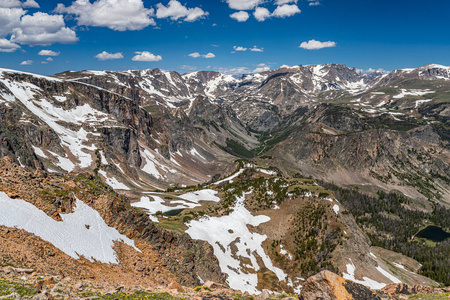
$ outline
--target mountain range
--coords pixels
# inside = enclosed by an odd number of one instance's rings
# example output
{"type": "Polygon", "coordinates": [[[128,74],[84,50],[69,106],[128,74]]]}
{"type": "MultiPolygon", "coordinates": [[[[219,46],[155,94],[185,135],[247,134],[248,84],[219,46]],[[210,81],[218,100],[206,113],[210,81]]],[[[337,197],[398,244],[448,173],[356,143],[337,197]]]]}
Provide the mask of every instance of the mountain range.
{"type": "MultiPolygon", "coordinates": [[[[439,221],[438,216],[450,216],[450,67],[432,64],[413,69],[365,73],[343,65],[284,66],[276,70],[236,76],[212,71],[201,71],[182,74],[158,69],[120,71],[69,71],[50,76],[44,76],[0,68],[0,155],[3,159],[1,183],[4,205],[21,198],[58,223],[64,222],[81,207],[118,231],[127,247],[146,253],[140,260],[143,268],[153,268],[147,258],[155,257],[161,272],[184,285],[200,285],[209,279],[243,292],[260,293],[263,289],[298,293],[305,278],[323,270],[329,270],[377,290],[389,283],[427,284],[433,286],[450,283],[449,275],[445,273],[450,247],[447,241],[432,246],[413,236],[395,236],[401,232],[413,235],[430,223],[449,231],[448,217],[439,221]],[[383,220],[384,224],[403,224],[406,229],[395,232],[375,220],[383,220]],[[432,265],[426,266],[426,256],[433,251],[432,265]]],[[[100,263],[107,263],[90,251],[59,248],[61,259],[80,259],[67,253],[77,253],[100,263]]],[[[31,232],[19,220],[2,218],[3,226],[14,224],[19,229],[31,232]]],[[[120,252],[118,263],[129,269],[132,258],[120,252]]],[[[58,248],[56,241],[37,231],[33,233],[58,248]]],[[[47,271],[55,267],[48,263],[41,269],[47,271]]],[[[17,210],[32,211],[21,203],[17,210]]],[[[4,264],[12,262],[1,255],[4,264]]],[[[52,223],[42,215],[42,222],[52,223]]]]}

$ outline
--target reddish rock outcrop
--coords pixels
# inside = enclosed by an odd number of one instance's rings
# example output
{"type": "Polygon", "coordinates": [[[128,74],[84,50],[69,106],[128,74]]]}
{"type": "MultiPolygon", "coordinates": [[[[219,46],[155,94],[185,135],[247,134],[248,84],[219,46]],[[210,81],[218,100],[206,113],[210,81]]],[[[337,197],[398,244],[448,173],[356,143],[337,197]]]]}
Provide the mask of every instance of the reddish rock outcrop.
{"type": "Polygon", "coordinates": [[[315,300],[319,299],[324,300],[375,300],[380,298],[369,289],[361,284],[354,283],[353,281],[347,280],[334,273],[325,270],[309,278],[305,283],[303,287],[299,298],[302,300],[315,300]]]}

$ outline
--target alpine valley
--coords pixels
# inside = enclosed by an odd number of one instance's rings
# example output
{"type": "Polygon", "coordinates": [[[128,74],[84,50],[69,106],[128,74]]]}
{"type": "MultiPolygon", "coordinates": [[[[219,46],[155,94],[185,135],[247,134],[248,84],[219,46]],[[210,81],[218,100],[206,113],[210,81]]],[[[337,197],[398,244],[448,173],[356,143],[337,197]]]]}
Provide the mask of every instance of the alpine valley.
{"type": "Polygon", "coordinates": [[[409,299],[404,294],[439,293],[446,297],[444,286],[450,286],[450,239],[445,237],[450,231],[450,67],[432,64],[412,69],[364,73],[344,65],[285,66],[276,70],[237,76],[211,71],[201,71],[182,74],[158,69],[121,71],[67,71],[50,77],[0,68],[0,265],[8,279],[0,284],[16,291],[22,297],[121,299],[126,296],[153,299],[246,299],[253,295],[260,298],[318,299],[321,290],[336,296],[327,299],[409,299]],[[441,240],[415,235],[432,224],[445,234],[441,240]]]}

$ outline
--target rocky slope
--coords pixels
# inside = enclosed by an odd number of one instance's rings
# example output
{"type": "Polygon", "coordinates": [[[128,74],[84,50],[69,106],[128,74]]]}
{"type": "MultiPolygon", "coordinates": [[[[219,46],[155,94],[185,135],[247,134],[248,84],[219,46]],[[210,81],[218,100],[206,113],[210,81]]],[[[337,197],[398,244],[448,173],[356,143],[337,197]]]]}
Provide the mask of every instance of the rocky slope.
{"type": "MultiPolygon", "coordinates": [[[[449,171],[445,163],[448,159],[450,76],[448,67],[433,64],[413,69],[396,70],[388,73],[376,73],[362,74],[355,69],[340,65],[324,65],[285,67],[277,70],[237,77],[210,71],[202,71],[183,74],[156,70],[116,72],[83,71],[62,73],[55,76],[66,80],[94,85],[129,97],[152,112],[151,103],[157,106],[157,114],[163,111],[166,118],[170,115],[183,123],[184,133],[189,129],[188,124],[202,131],[204,142],[209,145],[213,144],[235,155],[248,157],[262,154],[274,146],[278,145],[271,154],[303,173],[329,181],[369,186],[368,191],[380,188],[388,191],[395,189],[414,198],[439,200],[446,203],[449,198],[449,171]]],[[[180,144],[189,150],[191,143],[185,139],[181,142],[181,133],[170,138],[171,146],[168,152],[173,156],[180,144]]],[[[178,124],[170,127],[172,132],[179,128],[178,124]]],[[[205,149],[210,153],[217,153],[217,149],[205,149]]],[[[208,166],[218,161],[207,161],[208,166]]],[[[171,122],[165,122],[167,128],[171,122]]]]}
{"type": "MultiPolygon", "coordinates": [[[[59,226],[81,211],[95,215],[105,230],[117,229],[124,242],[113,247],[120,264],[107,266],[115,257],[103,261],[94,255],[85,259],[69,255],[49,240],[36,239],[28,227],[11,229],[17,220],[3,219],[2,236],[2,264],[22,263],[41,272],[59,271],[65,274],[115,282],[119,276],[148,285],[165,284],[174,281],[190,287],[210,279],[242,291],[259,294],[263,289],[298,293],[306,278],[322,270],[330,270],[374,288],[397,282],[438,284],[416,273],[421,266],[418,262],[372,246],[368,228],[360,228],[333,192],[322,187],[313,178],[347,187],[357,187],[364,193],[375,195],[379,191],[395,191],[408,197],[408,209],[430,213],[440,204],[450,206],[449,130],[450,106],[450,76],[448,67],[433,65],[387,73],[362,74],[353,68],[330,64],[326,65],[285,67],[277,70],[237,77],[208,71],[183,74],[156,69],[124,72],[100,71],[66,72],[49,77],[2,69],[0,75],[0,156],[5,156],[0,169],[4,205],[8,209],[13,199],[24,199],[17,207],[39,212],[42,222],[59,226]],[[68,266],[58,270],[57,265],[68,266]]],[[[80,229],[89,231],[92,224],[86,223],[80,229]]]]}
{"type": "Polygon", "coordinates": [[[212,249],[204,242],[192,240],[188,235],[166,230],[157,226],[148,219],[147,215],[130,206],[128,200],[120,196],[102,183],[99,178],[86,174],[77,174],[73,176],[63,176],[31,171],[14,164],[7,158],[0,160],[0,185],[3,213],[0,217],[2,225],[16,222],[14,226],[1,226],[0,264],[26,268],[32,268],[42,273],[60,274],[80,279],[90,278],[100,282],[106,282],[118,284],[141,284],[152,286],[169,283],[175,281],[185,285],[199,285],[199,277],[223,283],[224,278],[212,253],[212,249]],[[112,236],[109,227],[116,228],[123,236],[116,242],[103,243],[104,236],[112,236]],[[63,226],[56,231],[63,232],[56,240],[46,232],[57,226],[63,226]],[[21,217],[31,213],[37,223],[30,227],[21,217]],[[133,240],[136,245],[134,249],[120,241],[125,236],[133,240]],[[117,261],[104,258],[111,247],[115,250],[112,255],[117,257],[117,261]],[[15,206],[13,216],[6,214],[6,209],[15,206]],[[76,217],[75,221],[81,223],[77,225],[68,219],[71,214],[76,217]],[[92,209],[92,213],[84,220],[83,213],[92,209]],[[82,226],[74,228],[70,234],[64,234],[64,230],[69,230],[73,226],[82,226]],[[104,226],[99,229],[94,225],[104,222],[104,226]],[[76,232],[88,229],[78,237],[76,232]],[[91,232],[98,229],[98,236],[91,232]],[[23,207],[27,202],[33,206],[23,207]],[[67,238],[75,241],[73,246],[67,238]],[[97,223],[91,220],[97,217],[97,223]],[[83,259],[77,259],[81,254],[83,259]],[[94,234],[91,239],[90,232],[94,234]],[[99,247],[102,251],[97,253],[99,247]]]}
{"type": "Polygon", "coordinates": [[[450,289],[434,289],[424,286],[410,286],[403,284],[392,284],[381,290],[371,291],[362,285],[346,280],[331,272],[324,271],[308,279],[303,290],[300,295],[274,293],[266,290],[260,295],[255,297],[228,289],[219,284],[210,281],[201,286],[194,288],[184,287],[178,284],[172,283],[167,286],[149,288],[133,285],[105,284],[100,285],[89,280],[77,280],[72,278],[38,273],[31,269],[4,267],[0,272],[0,299],[84,299],[88,298],[103,299],[158,299],[162,300],[185,299],[219,299],[223,300],[248,299],[264,300],[269,299],[283,299],[287,300],[304,299],[340,299],[355,300],[378,299],[416,299],[420,297],[432,297],[432,299],[446,299],[449,294],[450,289]]]}

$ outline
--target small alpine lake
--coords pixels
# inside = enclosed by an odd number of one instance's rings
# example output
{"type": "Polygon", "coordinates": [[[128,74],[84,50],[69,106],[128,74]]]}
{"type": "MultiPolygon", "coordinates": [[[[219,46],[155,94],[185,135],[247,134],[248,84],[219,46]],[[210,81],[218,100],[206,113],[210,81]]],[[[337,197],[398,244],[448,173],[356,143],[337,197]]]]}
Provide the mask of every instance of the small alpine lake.
{"type": "Polygon", "coordinates": [[[430,240],[434,242],[440,242],[444,241],[449,238],[450,238],[450,233],[445,232],[442,228],[435,226],[431,225],[419,231],[416,235],[416,237],[430,240]]]}

